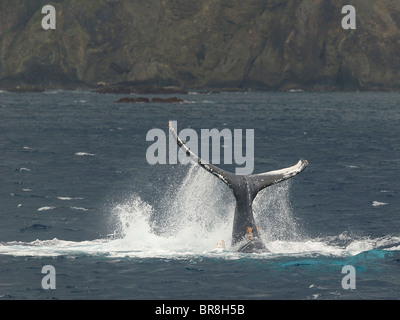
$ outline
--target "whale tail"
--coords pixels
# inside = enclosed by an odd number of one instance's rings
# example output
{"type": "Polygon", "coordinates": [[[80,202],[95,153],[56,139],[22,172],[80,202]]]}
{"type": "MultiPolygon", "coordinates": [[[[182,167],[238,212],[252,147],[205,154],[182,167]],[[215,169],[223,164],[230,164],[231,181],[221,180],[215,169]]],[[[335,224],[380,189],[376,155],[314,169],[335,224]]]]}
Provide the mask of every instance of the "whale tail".
{"type": "Polygon", "coordinates": [[[265,188],[293,177],[303,171],[308,165],[308,161],[301,159],[293,166],[282,169],[257,174],[243,175],[238,175],[227,171],[205,161],[190,150],[180,138],[173,127],[171,122],[169,122],[169,129],[174,137],[178,145],[193,161],[212,174],[221,180],[232,190],[236,200],[236,204],[232,236],[232,246],[236,247],[240,244],[238,250],[244,252],[265,251],[266,249],[260,239],[258,228],[255,223],[252,210],[252,203],[258,193],[265,188]]]}
{"type": "Polygon", "coordinates": [[[258,192],[267,187],[288,179],[303,171],[308,165],[308,160],[300,159],[295,165],[282,169],[257,174],[243,175],[238,175],[227,171],[207,162],[206,162],[190,150],[179,137],[173,127],[171,122],[169,122],[169,129],[176,140],[178,145],[186,154],[188,156],[203,168],[217,177],[229,186],[235,194],[236,184],[238,177],[246,177],[250,184],[251,192],[254,199],[258,192]]]}

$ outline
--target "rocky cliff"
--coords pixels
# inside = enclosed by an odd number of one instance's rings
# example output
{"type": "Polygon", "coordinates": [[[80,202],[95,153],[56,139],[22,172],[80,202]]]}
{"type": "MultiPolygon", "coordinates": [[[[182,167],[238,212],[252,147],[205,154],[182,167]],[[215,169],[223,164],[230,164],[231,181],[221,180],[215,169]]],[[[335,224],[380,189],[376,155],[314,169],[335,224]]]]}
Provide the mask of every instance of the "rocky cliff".
{"type": "Polygon", "coordinates": [[[30,0],[0,0],[0,87],[33,86],[70,88],[117,84],[138,86],[142,85],[175,86],[185,88],[246,88],[270,90],[284,90],[296,88],[316,90],[347,89],[375,90],[400,88],[400,1],[394,0],[199,0],[66,0],[52,1],[30,0]],[[44,30],[41,25],[42,18],[41,7],[51,3],[56,9],[56,30],[44,30]],[[343,5],[351,4],[356,8],[357,28],[353,30],[343,30],[341,23],[344,16],[341,12],[343,5]]]}

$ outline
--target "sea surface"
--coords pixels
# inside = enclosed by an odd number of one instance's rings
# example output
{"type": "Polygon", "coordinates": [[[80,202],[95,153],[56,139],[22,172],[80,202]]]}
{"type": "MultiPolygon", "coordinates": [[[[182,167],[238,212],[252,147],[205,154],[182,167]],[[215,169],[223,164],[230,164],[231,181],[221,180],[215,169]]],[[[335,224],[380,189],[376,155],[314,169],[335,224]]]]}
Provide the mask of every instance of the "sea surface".
{"type": "MultiPolygon", "coordinates": [[[[0,299],[136,299],[167,300],[184,299],[229,300],[292,299],[299,300],[332,299],[400,299],[400,93],[318,93],[300,92],[192,93],[178,96],[185,103],[115,103],[126,95],[100,94],[90,91],[54,91],[39,93],[11,93],[0,91],[0,299]],[[178,134],[183,128],[198,133],[200,146],[202,129],[242,129],[244,144],[246,129],[254,129],[254,174],[292,166],[301,158],[310,161],[306,170],[292,179],[265,189],[255,198],[254,213],[269,253],[249,254],[232,251],[230,245],[234,206],[233,194],[222,181],[193,164],[169,163],[170,152],[177,152],[177,147],[169,144],[168,122],[176,121],[178,134]],[[156,141],[145,138],[152,128],[164,132],[167,145],[166,164],[149,164],[146,154],[156,141]],[[46,289],[43,282],[48,275],[42,268],[49,265],[54,268],[53,278],[46,278],[56,289],[46,289]],[[222,238],[226,244],[226,248],[216,248],[222,238]]],[[[242,165],[234,163],[220,163],[221,168],[232,171],[242,165]]],[[[223,141],[221,152],[231,141],[223,141]]],[[[241,143],[235,139],[233,149],[241,143]]]]}

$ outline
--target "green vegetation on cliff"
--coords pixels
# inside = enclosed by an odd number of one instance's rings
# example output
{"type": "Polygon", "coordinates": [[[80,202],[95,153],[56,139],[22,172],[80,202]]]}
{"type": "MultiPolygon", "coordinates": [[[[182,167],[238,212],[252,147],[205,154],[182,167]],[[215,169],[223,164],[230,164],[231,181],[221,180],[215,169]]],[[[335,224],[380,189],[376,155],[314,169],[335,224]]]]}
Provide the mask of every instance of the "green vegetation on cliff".
{"type": "Polygon", "coordinates": [[[22,0],[0,0],[0,87],[33,86],[70,88],[120,84],[131,86],[139,85],[172,86],[189,89],[212,88],[247,88],[267,90],[285,90],[295,88],[315,90],[369,90],[400,89],[400,1],[390,0],[218,0],[118,0],[70,0],[58,1],[22,0]],[[44,30],[41,26],[42,15],[41,8],[49,3],[56,8],[57,25],[56,30],[44,30]],[[341,25],[342,17],[342,6],[352,4],[357,11],[357,28],[353,30],[344,30],[341,25]]]}

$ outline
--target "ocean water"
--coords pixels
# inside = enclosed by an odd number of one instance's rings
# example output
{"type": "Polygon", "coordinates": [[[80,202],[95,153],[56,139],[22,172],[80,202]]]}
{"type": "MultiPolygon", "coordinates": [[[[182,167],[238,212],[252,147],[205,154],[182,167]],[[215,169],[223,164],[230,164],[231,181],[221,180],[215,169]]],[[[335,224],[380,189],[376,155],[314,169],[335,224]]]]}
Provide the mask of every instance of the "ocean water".
{"type": "MultiPolygon", "coordinates": [[[[398,299],[400,295],[400,93],[309,93],[305,92],[263,93],[259,92],[179,95],[186,102],[175,104],[152,103],[140,104],[114,103],[125,95],[99,94],[89,91],[54,91],[40,93],[0,93],[0,299],[120,299],[183,300],[345,299],[398,299]],[[249,254],[234,252],[230,248],[234,201],[231,191],[218,179],[193,164],[149,164],[145,154],[154,141],[146,141],[146,134],[156,127],[165,132],[168,143],[168,120],[177,121],[178,132],[186,128],[195,130],[200,136],[201,129],[254,129],[254,174],[291,166],[302,157],[310,162],[306,170],[294,178],[263,190],[255,199],[254,212],[269,254],[249,254]],[[42,268],[47,265],[54,266],[56,289],[44,289],[42,268]],[[226,248],[216,248],[220,238],[225,240],[226,248]],[[352,274],[342,271],[345,266],[355,267],[352,274]],[[350,281],[355,287],[346,287],[343,282],[350,281]]],[[[230,172],[240,165],[234,163],[219,165],[230,172]]]]}

